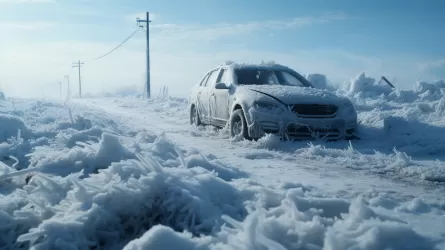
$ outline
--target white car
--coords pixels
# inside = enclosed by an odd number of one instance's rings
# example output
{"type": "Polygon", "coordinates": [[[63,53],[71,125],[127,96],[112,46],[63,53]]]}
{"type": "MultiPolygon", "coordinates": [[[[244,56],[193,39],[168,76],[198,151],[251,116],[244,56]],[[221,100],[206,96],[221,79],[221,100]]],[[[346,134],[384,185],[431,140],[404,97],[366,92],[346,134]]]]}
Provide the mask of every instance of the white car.
{"type": "Polygon", "coordinates": [[[329,91],[314,88],[308,80],[294,70],[278,64],[241,64],[229,63],[210,70],[192,90],[189,97],[190,111],[190,123],[196,125],[212,125],[218,127],[228,126],[231,136],[241,136],[247,139],[257,139],[268,133],[276,134],[284,139],[294,139],[298,140],[318,138],[329,140],[350,139],[355,137],[355,130],[357,126],[357,113],[352,103],[348,98],[339,96],[329,91]]]}

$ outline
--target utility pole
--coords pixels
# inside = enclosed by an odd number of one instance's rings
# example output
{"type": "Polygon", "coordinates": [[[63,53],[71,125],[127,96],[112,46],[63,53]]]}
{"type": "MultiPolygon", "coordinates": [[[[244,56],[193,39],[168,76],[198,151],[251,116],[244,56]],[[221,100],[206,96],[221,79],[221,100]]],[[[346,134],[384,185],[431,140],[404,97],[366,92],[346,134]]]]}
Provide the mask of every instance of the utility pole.
{"type": "Polygon", "coordinates": [[[150,98],[151,91],[150,78],[150,59],[149,40],[149,23],[151,22],[149,18],[149,12],[146,12],[146,19],[144,20],[139,19],[141,18],[137,18],[137,25],[138,23],[139,27],[144,28],[144,26],[140,24],[142,23],[146,23],[146,84],[147,98],[150,98]]]}
{"type": "Polygon", "coordinates": [[[65,75],[64,78],[66,79],[67,83],[67,97],[69,100],[70,96],[70,84],[69,75],[65,75]]]}
{"type": "Polygon", "coordinates": [[[81,81],[81,68],[84,63],[79,60],[78,62],[73,63],[73,66],[71,67],[78,68],[78,74],[79,90],[79,98],[82,98],[82,94],[81,81]]]}
{"type": "Polygon", "coordinates": [[[60,81],[58,81],[59,87],[59,91],[60,97],[62,100],[62,82],[60,81]]]}

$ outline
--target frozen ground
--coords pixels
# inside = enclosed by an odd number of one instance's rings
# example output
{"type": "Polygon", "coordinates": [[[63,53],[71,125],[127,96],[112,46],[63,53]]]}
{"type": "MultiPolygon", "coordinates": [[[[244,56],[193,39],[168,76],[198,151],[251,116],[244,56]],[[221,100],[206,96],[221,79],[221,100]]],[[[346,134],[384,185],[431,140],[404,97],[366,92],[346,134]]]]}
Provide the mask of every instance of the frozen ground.
{"type": "Polygon", "coordinates": [[[2,163],[0,168],[0,249],[86,249],[326,249],[445,249],[445,130],[443,82],[419,84],[418,89],[411,91],[396,91],[376,84],[362,74],[338,91],[352,98],[359,112],[361,140],[348,142],[282,142],[273,136],[268,136],[256,142],[231,140],[226,131],[208,127],[192,128],[189,124],[186,99],[168,98],[147,101],[132,97],[102,98],[75,100],[66,105],[57,102],[33,100],[0,99],[0,155],[2,163]]]}

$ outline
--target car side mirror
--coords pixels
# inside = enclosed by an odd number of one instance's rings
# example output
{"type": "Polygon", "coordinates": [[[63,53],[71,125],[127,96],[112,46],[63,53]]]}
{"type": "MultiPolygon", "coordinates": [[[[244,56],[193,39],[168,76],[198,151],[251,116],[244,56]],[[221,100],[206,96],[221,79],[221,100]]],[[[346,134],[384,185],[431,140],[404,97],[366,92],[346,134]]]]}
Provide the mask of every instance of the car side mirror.
{"type": "Polygon", "coordinates": [[[217,84],[216,82],[215,89],[229,89],[230,87],[226,85],[226,84],[222,82],[218,82],[217,84]]]}

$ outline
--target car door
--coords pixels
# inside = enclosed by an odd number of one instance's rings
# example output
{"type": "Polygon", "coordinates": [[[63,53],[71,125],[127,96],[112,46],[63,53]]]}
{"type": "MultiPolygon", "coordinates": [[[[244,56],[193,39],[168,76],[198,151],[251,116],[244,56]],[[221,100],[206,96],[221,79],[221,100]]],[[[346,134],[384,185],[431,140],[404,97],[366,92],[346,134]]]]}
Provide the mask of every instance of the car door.
{"type": "MultiPolygon", "coordinates": [[[[220,126],[224,126],[229,118],[229,89],[217,89],[213,87],[210,94],[210,101],[215,108],[215,112],[214,119],[220,126]]],[[[221,83],[225,83],[229,87],[232,83],[230,70],[226,69],[222,69],[216,82],[221,83]]]]}
{"type": "Polygon", "coordinates": [[[208,122],[207,119],[208,115],[208,111],[206,107],[208,106],[208,98],[206,95],[206,85],[210,72],[203,77],[196,94],[196,107],[201,118],[202,122],[208,122]]]}
{"type": "Polygon", "coordinates": [[[216,108],[213,102],[210,101],[214,98],[211,95],[217,79],[219,75],[220,70],[218,69],[210,72],[205,86],[201,92],[201,103],[202,103],[205,115],[205,118],[209,120],[209,122],[214,123],[215,119],[214,118],[216,114],[215,110],[216,108]]]}

